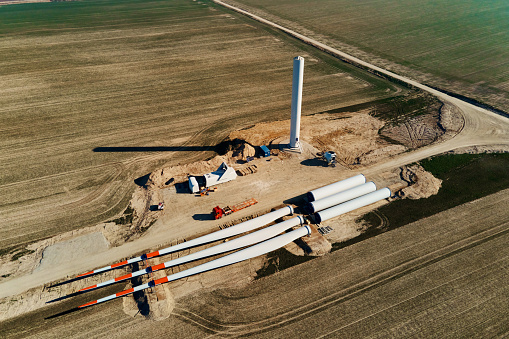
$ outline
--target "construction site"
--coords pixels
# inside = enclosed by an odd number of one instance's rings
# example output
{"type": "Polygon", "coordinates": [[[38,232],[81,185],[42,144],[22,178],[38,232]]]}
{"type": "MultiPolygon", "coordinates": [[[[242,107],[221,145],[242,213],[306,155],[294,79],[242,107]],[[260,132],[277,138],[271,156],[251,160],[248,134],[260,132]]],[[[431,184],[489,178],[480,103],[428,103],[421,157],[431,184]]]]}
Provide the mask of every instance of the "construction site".
{"type": "MultiPolygon", "coordinates": [[[[283,247],[292,255],[303,258],[321,256],[330,252],[333,244],[351,240],[366,231],[366,226],[358,218],[370,210],[396,199],[406,198],[417,199],[437,194],[441,182],[417,165],[386,171],[373,166],[409,149],[404,144],[390,144],[378,135],[384,123],[366,112],[346,113],[339,119],[337,115],[325,114],[301,117],[304,65],[303,57],[295,57],[294,64],[291,119],[268,124],[256,125],[248,129],[234,132],[220,145],[219,154],[209,160],[161,169],[146,176],[145,181],[135,192],[128,208],[119,220],[99,225],[67,240],[62,236],[56,244],[40,246],[44,251],[35,250],[33,257],[38,259],[34,272],[61,265],[62,254],[71,251],[77,256],[87,256],[86,263],[93,263],[107,251],[121,250],[126,260],[81,274],[53,285],[48,283],[43,290],[45,298],[30,291],[24,298],[27,307],[39,307],[48,302],[56,302],[127,280],[127,289],[114,295],[83,304],[81,308],[124,296],[124,311],[134,316],[140,312],[152,319],[164,319],[171,315],[175,297],[182,298],[200,286],[218,287],[233,286],[255,279],[267,264],[264,254],[283,247]],[[207,272],[249,259],[249,267],[236,265],[235,272],[226,277],[207,272]],[[137,253],[154,240],[160,243],[153,251],[134,258],[126,257],[127,252],[137,253]],[[162,283],[179,280],[171,290],[162,283]],[[173,259],[165,263],[163,255],[173,259]],[[315,188],[303,192],[304,187],[315,188]],[[34,306],[34,298],[40,298],[34,306]]],[[[424,128],[421,139],[429,142],[453,137],[460,127],[462,119],[451,110],[442,110],[436,125],[443,129],[424,128]]],[[[25,311],[18,305],[5,311],[12,315],[25,311]]],[[[7,264],[3,273],[17,275],[24,271],[10,272],[7,264]]]]}
{"type": "MultiPolygon", "coordinates": [[[[309,317],[309,333],[335,336],[338,329],[355,338],[369,332],[403,336],[413,330],[400,315],[414,313],[415,320],[429,316],[432,307],[438,316],[446,308],[432,298],[448,298],[449,293],[434,291],[463,281],[463,277],[489,267],[486,297],[479,291],[484,285],[481,277],[474,281],[472,291],[469,305],[499,299],[504,260],[488,262],[503,251],[507,232],[505,204],[508,198],[507,190],[472,199],[437,211],[422,206],[424,217],[391,224],[383,208],[401,209],[400,214],[413,214],[401,201],[423,201],[438,194],[447,181],[427,170],[421,161],[438,155],[509,153],[507,118],[417,82],[369,64],[236,7],[217,1],[221,6],[279,30],[307,44],[405,88],[404,99],[412,111],[401,118],[398,103],[388,108],[386,98],[306,115],[306,64],[317,61],[305,53],[288,60],[293,72],[287,74],[291,108],[283,119],[258,122],[241,129],[231,129],[218,145],[193,146],[183,143],[182,163],[161,167],[129,182],[134,191],[120,213],[95,224],[35,240],[0,257],[0,318],[8,336],[80,337],[82,328],[90,338],[114,332],[116,336],[141,335],[149,320],[152,327],[150,333],[178,337],[231,336],[288,337],[306,333],[305,325],[309,317]],[[458,277],[442,275],[434,281],[426,275],[449,271],[460,266],[458,277]],[[386,311],[399,323],[383,327],[386,311]],[[192,152],[208,152],[213,155],[195,160],[192,152]],[[476,245],[486,257],[474,252],[476,245]],[[486,217],[486,205],[493,213],[486,217]],[[424,293],[430,301],[419,299],[424,293]]],[[[95,147],[94,153],[124,152],[123,146],[95,147]]],[[[85,186],[97,200],[106,193],[85,186]]],[[[461,314],[463,302],[454,299],[455,314],[461,314]]],[[[165,146],[154,146],[151,151],[164,150],[165,146]]],[[[170,152],[180,152],[179,147],[171,147],[170,152]]],[[[111,182],[123,181],[118,175],[111,182]]],[[[193,138],[200,140],[200,130],[193,138]]]]}

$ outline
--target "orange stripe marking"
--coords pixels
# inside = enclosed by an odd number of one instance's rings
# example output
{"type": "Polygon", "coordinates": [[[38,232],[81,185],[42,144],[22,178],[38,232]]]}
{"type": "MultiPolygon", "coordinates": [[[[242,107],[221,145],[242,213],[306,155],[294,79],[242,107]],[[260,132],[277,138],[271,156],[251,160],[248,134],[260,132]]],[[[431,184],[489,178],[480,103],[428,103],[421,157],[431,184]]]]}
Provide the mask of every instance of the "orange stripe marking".
{"type": "Polygon", "coordinates": [[[155,280],[154,281],[155,285],[161,284],[167,282],[168,282],[168,278],[166,277],[162,278],[159,279],[155,280]]]}
{"type": "Polygon", "coordinates": [[[128,261],[126,260],[112,265],[111,264],[111,268],[113,268],[121,266],[128,264],[128,261]]]}
{"type": "Polygon", "coordinates": [[[116,297],[119,297],[127,294],[132,293],[134,292],[134,288],[130,288],[130,289],[117,293],[116,292],[116,297]]]}
{"type": "Polygon", "coordinates": [[[114,279],[115,282],[127,279],[133,276],[132,275],[131,273],[126,275],[125,275],[114,279]]]}
{"type": "Polygon", "coordinates": [[[159,255],[159,251],[157,251],[147,254],[147,258],[151,258],[159,255]]]}
{"type": "Polygon", "coordinates": [[[92,274],[95,272],[93,271],[89,271],[91,272],[84,273],[77,276],[75,277],[80,277],[92,274]]]}
{"type": "Polygon", "coordinates": [[[80,306],[77,308],[81,308],[89,306],[97,303],[97,300],[90,302],[80,306]]]}
{"type": "Polygon", "coordinates": [[[80,290],[78,292],[84,291],[98,287],[96,286],[98,285],[94,285],[87,287],[80,290]]]}
{"type": "Polygon", "coordinates": [[[160,270],[165,268],[165,267],[164,263],[163,263],[156,265],[152,266],[152,270],[155,271],[160,270]]]}

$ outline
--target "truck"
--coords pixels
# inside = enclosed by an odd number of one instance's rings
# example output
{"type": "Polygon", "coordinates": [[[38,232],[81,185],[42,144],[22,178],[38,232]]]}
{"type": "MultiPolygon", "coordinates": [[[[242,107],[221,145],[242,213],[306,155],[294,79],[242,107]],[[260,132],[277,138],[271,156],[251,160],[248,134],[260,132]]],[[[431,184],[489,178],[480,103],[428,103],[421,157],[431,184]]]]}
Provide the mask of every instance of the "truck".
{"type": "Polygon", "coordinates": [[[227,206],[223,208],[217,206],[212,209],[212,214],[216,220],[221,218],[226,215],[228,215],[258,203],[257,199],[252,198],[250,199],[238,204],[230,206],[227,206]]]}

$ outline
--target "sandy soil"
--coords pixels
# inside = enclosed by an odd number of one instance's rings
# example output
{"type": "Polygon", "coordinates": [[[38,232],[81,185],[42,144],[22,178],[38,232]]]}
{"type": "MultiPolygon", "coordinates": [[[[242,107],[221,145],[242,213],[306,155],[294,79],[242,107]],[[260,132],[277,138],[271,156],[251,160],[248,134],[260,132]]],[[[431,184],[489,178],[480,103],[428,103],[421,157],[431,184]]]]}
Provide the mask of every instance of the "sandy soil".
{"type": "MultiPolygon", "coordinates": [[[[49,320],[44,318],[73,307],[72,301],[42,309],[20,318],[2,323],[2,333],[16,337],[52,338],[56,337],[79,338],[101,337],[107,332],[109,337],[148,336],[205,338],[212,336],[239,336],[247,333],[255,337],[270,338],[303,335],[317,337],[331,332],[334,336],[357,337],[368,334],[375,337],[386,337],[388,332],[394,337],[445,334],[452,334],[464,337],[477,337],[479,326],[485,329],[484,335],[492,337],[507,330],[506,312],[508,287],[505,283],[508,263],[507,230],[504,236],[496,233],[508,229],[506,209],[509,197],[508,189],[421,220],[251,283],[243,288],[208,290],[177,300],[172,317],[160,322],[146,322],[142,316],[130,317],[123,312],[122,301],[107,303],[100,307],[70,314],[49,320]]],[[[215,271],[224,276],[230,275],[235,266],[215,271]]],[[[172,292],[175,283],[169,283],[172,292]]]]}
{"type": "Polygon", "coordinates": [[[43,251],[41,260],[39,265],[35,268],[33,272],[43,271],[49,267],[56,265],[60,265],[67,262],[77,260],[81,257],[88,255],[90,253],[100,253],[106,251],[110,245],[102,233],[98,232],[95,232],[90,234],[81,236],[46,247],[43,251]]]}

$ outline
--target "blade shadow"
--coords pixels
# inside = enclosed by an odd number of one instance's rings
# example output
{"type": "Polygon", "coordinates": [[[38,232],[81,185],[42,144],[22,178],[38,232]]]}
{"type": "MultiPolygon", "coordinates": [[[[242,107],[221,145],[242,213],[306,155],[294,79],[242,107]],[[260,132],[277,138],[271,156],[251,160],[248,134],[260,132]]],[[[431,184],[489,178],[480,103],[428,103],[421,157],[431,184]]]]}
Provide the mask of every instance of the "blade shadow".
{"type": "Polygon", "coordinates": [[[46,304],[47,304],[63,300],[76,296],[83,294],[90,291],[94,291],[98,289],[99,288],[94,288],[84,291],[80,291],[76,292],[63,296],[62,296],[46,302],[46,304]]]}
{"type": "Polygon", "coordinates": [[[77,281],[90,277],[94,276],[94,275],[98,274],[97,272],[96,274],[92,274],[85,276],[73,278],[65,281],[61,282],[48,286],[48,288],[51,288],[60,286],[64,285],[77,281]]]}
{"type": "Polygon", "coordinates": [[[75,311],[81,310],[77,307],[75,308],[58,313],[51,316],[49,316],[43,319],[47,320],[55,318],[66,315],[72,313],[77,312],[75,311]]]}

